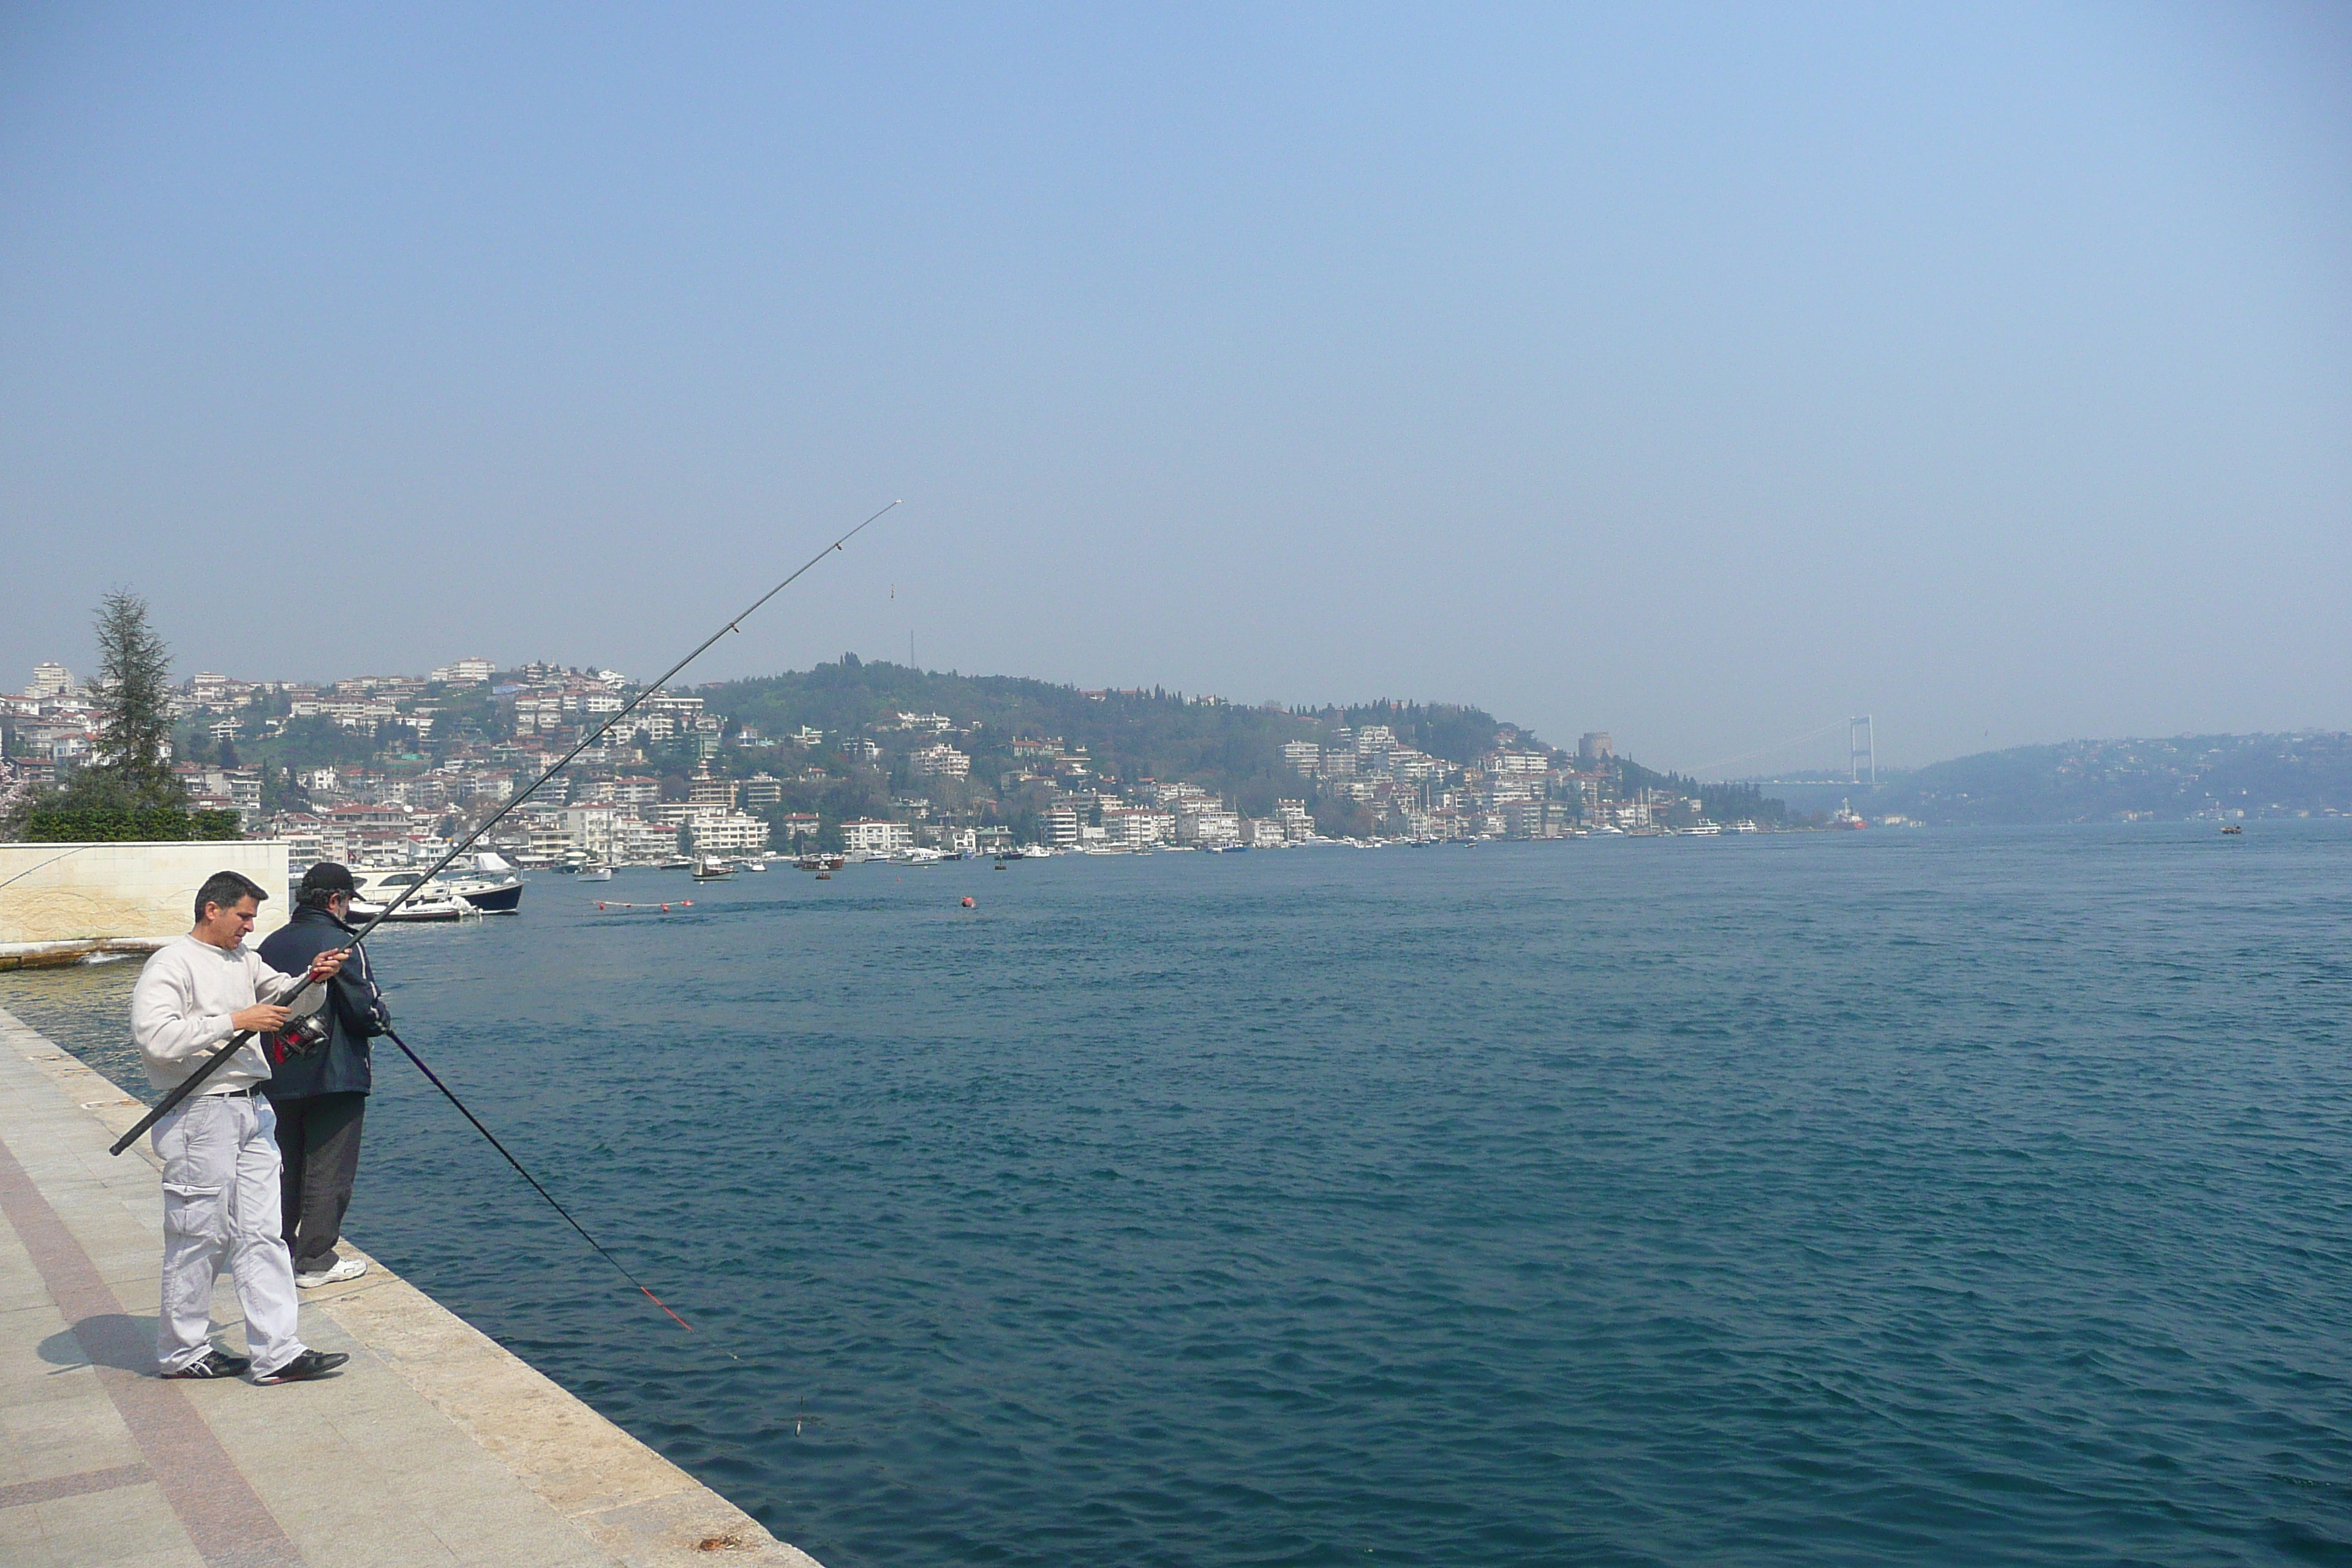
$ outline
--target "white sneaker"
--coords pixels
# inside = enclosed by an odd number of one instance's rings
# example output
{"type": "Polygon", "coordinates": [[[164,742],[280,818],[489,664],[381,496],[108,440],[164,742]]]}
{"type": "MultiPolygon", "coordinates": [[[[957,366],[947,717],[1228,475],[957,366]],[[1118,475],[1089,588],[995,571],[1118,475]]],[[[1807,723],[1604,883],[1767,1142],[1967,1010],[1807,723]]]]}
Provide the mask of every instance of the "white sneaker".
{"type": "Polygon", "coordinates": [[[310,1289],[359,1278],[366,1272],[368,1265],[364,1259],[357,1257],[342,1258],[328,1269],[320,1272],[297,1274],[295,1282],[299,1289],[310,1289]]]}

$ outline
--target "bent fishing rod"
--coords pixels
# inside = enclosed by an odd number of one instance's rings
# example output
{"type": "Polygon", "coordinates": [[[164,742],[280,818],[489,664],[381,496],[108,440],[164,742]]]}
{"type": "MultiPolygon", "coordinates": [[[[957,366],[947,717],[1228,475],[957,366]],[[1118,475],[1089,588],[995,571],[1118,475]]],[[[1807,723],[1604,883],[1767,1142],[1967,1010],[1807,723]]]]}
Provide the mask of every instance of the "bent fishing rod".
{"type": "MultiPolygon", "coordinates": [[[[824,547],[711,635],[580,741],[528,787],[513,796],[452,848],[420,879],[404,889],[355,932],[347,947],[356,948],[369,934],[548,782],[728,633],[740,631],[741,623],[785,588],[902,502],[894,500],[824,547]]],[[[239,1031],[198,1064],[195,1069],[110,1147],[110,1153],[118,1156],[180,1103],[252,1038],[256,1031],[239,1031]]],[[[307,977],[276,1006],[291,1006],[320,982],[307,977]]]]}

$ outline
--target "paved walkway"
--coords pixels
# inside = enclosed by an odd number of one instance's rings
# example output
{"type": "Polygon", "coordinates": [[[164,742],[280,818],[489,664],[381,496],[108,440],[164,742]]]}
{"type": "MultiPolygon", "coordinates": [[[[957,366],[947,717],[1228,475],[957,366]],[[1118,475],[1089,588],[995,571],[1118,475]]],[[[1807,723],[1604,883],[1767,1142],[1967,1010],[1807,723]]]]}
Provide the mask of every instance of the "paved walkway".
{"type": "MultiPolygon", "coordinates": [[[[0,1561],[17,1568],[423,1568],[444,1564],[661,1568],[694,1563],[817,1568],[811,1560],[377,1263],[360,1280],[306,1293],[300,1330],[308,1344],[352,1355],[338,1378],[264,1389],[241,1382],[162,1382],[152,1368],[163,1229],[157,1164],[143,1142],[117,1160],[106,1149],[143,1110],[113,1085],[0,1009],[0,1561]]],[[[222,1342],[242,1349],[239,1310],[225,1274],[213,1310],[222,1342]]]]}

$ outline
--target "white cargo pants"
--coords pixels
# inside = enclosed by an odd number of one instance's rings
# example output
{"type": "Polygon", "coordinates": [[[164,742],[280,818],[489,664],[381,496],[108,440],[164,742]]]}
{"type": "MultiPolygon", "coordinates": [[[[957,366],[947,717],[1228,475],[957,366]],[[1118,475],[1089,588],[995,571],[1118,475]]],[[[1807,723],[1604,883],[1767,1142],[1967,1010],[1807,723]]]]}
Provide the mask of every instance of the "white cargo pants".
{"type": "Polygon", "coordinates": [[[306,1349],[296,1336],[299,1305],[290,1255],[282,1238],[281,1157],[275,1135],[275,1112],[265,1097],[194,1095],[155,1124],[151,1144],[163,1161],[165,1237],[157,1348],[159,1369],[168,1373],[203,1358],[208,1348],[211,1301],[222,1254],[228,1254],[257,1375],[275,1372],[306,1349]]]}

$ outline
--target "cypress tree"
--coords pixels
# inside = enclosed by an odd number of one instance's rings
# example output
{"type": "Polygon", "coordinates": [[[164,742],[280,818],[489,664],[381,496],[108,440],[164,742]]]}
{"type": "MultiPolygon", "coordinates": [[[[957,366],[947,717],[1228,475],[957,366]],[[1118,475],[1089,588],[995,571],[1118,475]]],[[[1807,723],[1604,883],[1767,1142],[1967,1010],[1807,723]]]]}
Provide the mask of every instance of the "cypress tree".
{"type": "Polygon", "coordinates": [[[171,716],[168,647],[150,625],[146,602],[126,590],[115,588],[101,598],[96,628],[100,671],[91,684],[100,728],[94,783],[125,805],[142,808],[173,808],[184,805],[184,795],[170,768],[171,716]]]}

